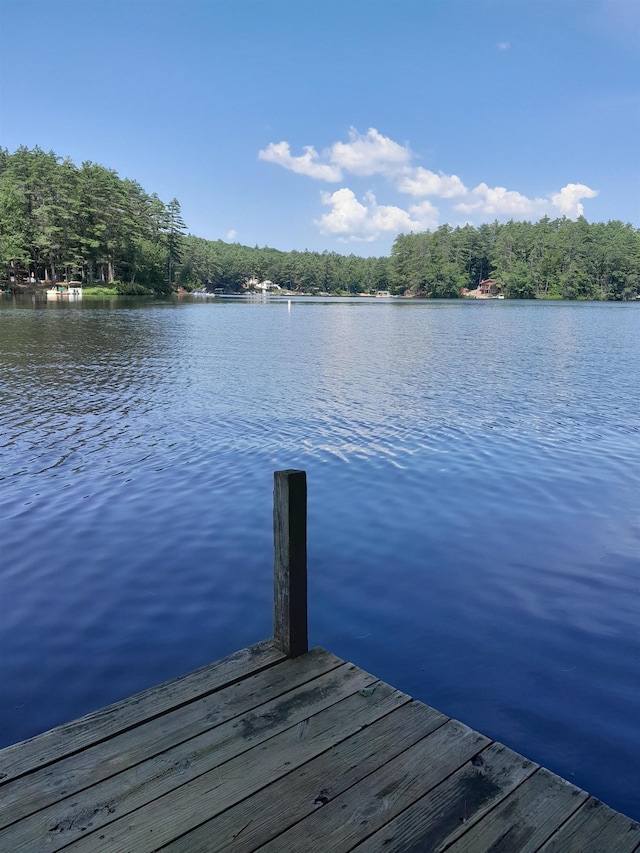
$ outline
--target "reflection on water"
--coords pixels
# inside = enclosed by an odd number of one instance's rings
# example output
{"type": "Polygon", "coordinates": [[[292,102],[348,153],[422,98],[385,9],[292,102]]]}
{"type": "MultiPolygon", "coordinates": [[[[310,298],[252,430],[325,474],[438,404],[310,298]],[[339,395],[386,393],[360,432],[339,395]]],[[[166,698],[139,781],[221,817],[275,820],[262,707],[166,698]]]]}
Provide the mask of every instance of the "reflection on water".
{"type": "Polygon", "coordinates": [[[540,761],[626,813],[640,818],[633,782],[640,757],[640,675],[638,389],[640,354],[637,305],[412,302],[340,300],[244,303],[234,299],[195,303],[30,304],[0,301],[1,404],[0,587],[5,616],[0,627],[0,732],[2,745],[25,737],[270,635],[272,470],[297,466],[309,471],[310,638],[416,696],[540,761]]]}

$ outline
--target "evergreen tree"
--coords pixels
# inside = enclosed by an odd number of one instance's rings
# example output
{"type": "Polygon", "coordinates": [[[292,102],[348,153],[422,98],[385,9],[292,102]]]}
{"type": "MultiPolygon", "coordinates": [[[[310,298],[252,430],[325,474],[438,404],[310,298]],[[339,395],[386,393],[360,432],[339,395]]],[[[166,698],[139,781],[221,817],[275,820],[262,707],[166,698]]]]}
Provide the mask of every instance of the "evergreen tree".
{"type": "Polygon", "coordinates": [[[182,243],[184,234],[186,227],[181,215],[181,208],[178,200],[174,197],[166,207],[166,226],[167,270],[168,285],[170,289],[173,284],[173,272],[182,259],[182,243]]]}
{"type": "Polygon", "coordinates": [[[444,224],[434,231],[397,235],[389,258],[364,258],[332,252],[283,252],[267,247],[251,247],[188,236],[177,198],[165,205],[155,193],[148,195],[136,181],[120,178],[115,172],[88,160],[79,167],[37,147],[31,150],[22,146],[12,154],[0,148],[0,278],[13,282],[80,278],[87,284],[97,280],[115,286],[119,292],[163,294],[178,285],[216,287],[239,293],[250,279],[270,280],[293,292],[366,293],[389,289],[395,294],[455,298],[464,287],[473,290],[483,278],[496,278],[504,295],[514,298],[633,299],[640,291],[640,230],[618,221],[589,224],[582,216],[578,220],[542,218],[538,223],[512,221],[454,228],[444,224]]]}

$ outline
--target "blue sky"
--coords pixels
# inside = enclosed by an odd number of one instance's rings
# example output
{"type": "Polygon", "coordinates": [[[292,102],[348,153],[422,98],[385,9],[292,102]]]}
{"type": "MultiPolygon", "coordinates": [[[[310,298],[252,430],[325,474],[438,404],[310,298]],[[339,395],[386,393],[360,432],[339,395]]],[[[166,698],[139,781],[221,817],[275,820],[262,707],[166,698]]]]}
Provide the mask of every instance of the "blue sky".
{"type": "Polygon", "coordinates": [[[640,227],[640,4],[635,0],[267,0],[48,0],[0,0],[0,144],[13,152],[19,145],[38,146],[79,163],[90,159],[138,181],[165,201],[177,196],[189,231],[200,236],[288,250],[327,250],[366,255],[387,254],[397,234],[459,224],[584,214],[589,222],[619,219],[640,227]]]}

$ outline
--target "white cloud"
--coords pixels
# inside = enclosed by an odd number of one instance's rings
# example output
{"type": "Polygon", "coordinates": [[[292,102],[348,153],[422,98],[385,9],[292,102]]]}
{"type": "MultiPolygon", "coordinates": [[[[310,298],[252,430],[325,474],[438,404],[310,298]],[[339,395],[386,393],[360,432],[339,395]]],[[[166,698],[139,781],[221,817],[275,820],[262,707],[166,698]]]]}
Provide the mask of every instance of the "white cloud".
{"type": "MultiPolygon", "coordinates": [[[[385,234],[435,229],[443,221],[440,212],[427,197],[450,201],[448,221],[457,214],[465,215],[467,222],[482,222],[489,218],[538,219],[543,215],[577,217],[583,214],[582,200],[595,197],[598,192],[583,184],[570,183],[548,196],[531,198],[518,191],[499,186],[491,187],[484,181],[470,190],[457,175],[411,165],[414,157],[409,146],[398,143],[371,127],[363,134],[351,127],[347,142],[337,141],[319,154],[313,146],[305,146],[301,155],[293,156],[288,142],[271,143],[259,153],[259,158],[312,178],[330,182],[340,181],[347,173],[359,178],[381,175],[388,180],[390,190],[412,196],[417,203],[405,207],[378,204],[373,192],[364,192],[359,199],[351,188],[343,187],[332,193],[321,193],[322,203],[332,209],[315,221],[322,231],[343,241],[361,240],[372,241],[385,234]]],[[[498,45],[501,50],[509,49],[509,44],[505,42],[498,45]]]]}
{"type": "Polygon", "coordinates": [[[229,241],[233,241],[237,235],[237,231],[235,229],[231,229],[227,232],[226,239],[229,241]]]}
{"type": "Polygon", "coordinates": [[[584,198],[593,198],[598,192],[582,184],[568,184],[557,193],[544,198],[530,198],[518,192],[499,187],[489,188],[486,183],[481,183],[467,194],[466,198],[454,206],[455,210],[468,215],[475,214],[494,216],[508,216],[515,219],[526,218],[534,219],[547,215],[555,216],[559,213],[570,218],[576,218],[583,215],[583,206],[579,201],[584,198]]]}
{"type": "Polygon", "coordinates": [[[331,147],[329,154],[330,161],[347,172],[359,175],[392,174],[409,163],[412,157],[411,151],[406,147],[381,134],[374,128],[370,128],[365,135],[361,134],[352,127],[349,132],[349,143],[337,142],[331,147]]]}
{"type": "Polygon", "coordinates": [[[447,175],[441,172],[437,174],[422,167],[418,167],[405,174],[399,181],[398,189],[402,192],[417,196],[433,196],[447,198],[466,195],[468,191],[458,176],[454,175],[447,175]]]}
{"type": "Polygon", "coordinates": [[[437,228],[440,223],[440,214],[438,209],[430,201],[426,200],[418,204],[409,207],[409,212],[419,224],[419,230],[433,229],[437,228]]]}
{"type": "Polygon", "coordinates": [[[345,172],[361,175],[383,174],[390,176],[405,168],[411,159],[412,155],[409,149],[382,135],[374,128],[370,128],[366,134],[361,134],[352,127],[349,132],[349,142],[336,142],[320,156],[313,146],[304,146],[304,154],[297,156],[291,154],[289,142],[271,143],[257,154],[260,159],[277,164],[294,172],[329,182],[341,180],[345,172]]]}
{"type": "Polygon", "coordinates": [[[429,201],[425,202],[412,208],[410,212],[399,207],[390,205],[378,205],[375,196],[370,192],[365,194],[363,203],[359,201],[351,189],[344,187],[332,193],[321,193],[322,203],[332,208],[331,212],[325,214],[317,221],[322,233],[336,235],[341,241],[373,241],[383,233],[395,233],[422,230],[433,226],[437,219],[437,211],[429,201]]]}
{"type": "Polygon", "coordinates": [[[510,45],[511,46],[509,42],[503,41],[504,42],[499,42],[497,45],[497,49],[501,51],[505,51],[510,49],[510,45]]]}
{"type": "Polygon", "coordinates": [[[583,215],[584,207],[580,202],[582,198],[593,198],[598,194],[598,190],[594,190],[583,184],[570,183],[565,186],[557,193],[551,196],[551,200],[555,208],[569,218],[577,218],[583,215]]]}
{"type": "Polygon", "coordinates": [[[455,205],[455,210],[468,214],[476,212],[495,216],[506,215],[514,217],[527,217],[542,216],[548,206],[548,202],[541,198],[531,199],[516,191],[510,191],[503,187],[490,188],[484,181],[468,193],[465,200],[455,205]]]}
{"type": "Polygon", "coordinates": [[[319,157],[313,146],[304,146],[304,155],[296,156],[291,155],[290,147],[287,142],[283,141],[278,143],[271,143],[264,149],[259,151],[258,155],[260,159],[277,164],[296,173],[327,181],[339,181],[343,174],[338,166],[320,162],[319,157]]]}

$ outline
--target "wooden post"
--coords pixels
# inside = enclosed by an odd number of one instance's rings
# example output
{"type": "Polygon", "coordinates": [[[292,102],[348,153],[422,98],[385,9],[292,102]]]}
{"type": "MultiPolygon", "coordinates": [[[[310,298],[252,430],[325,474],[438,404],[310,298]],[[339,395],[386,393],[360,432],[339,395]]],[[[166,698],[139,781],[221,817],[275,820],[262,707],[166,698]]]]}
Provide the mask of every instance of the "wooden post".
{"type": "Polygon", "coordinates": [[[274,530],[274,638],[277,645],[291,658],[308,652],[307,598],[307,548],[306,537],[307,496],[306,471],[284,470],[274,472],[274,501],[273,508],[274,530]]]}

